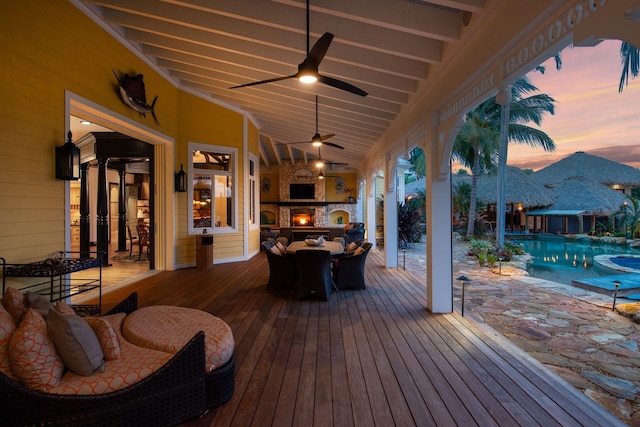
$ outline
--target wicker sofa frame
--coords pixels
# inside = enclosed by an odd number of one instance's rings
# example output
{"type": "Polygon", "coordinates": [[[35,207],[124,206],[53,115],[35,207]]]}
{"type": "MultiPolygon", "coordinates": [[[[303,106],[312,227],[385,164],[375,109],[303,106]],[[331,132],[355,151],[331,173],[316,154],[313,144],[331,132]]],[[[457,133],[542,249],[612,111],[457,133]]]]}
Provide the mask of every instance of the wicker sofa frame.
{"type": "MultiPolygon", "coordinates": [[[[61,395],[32,390],[0,373],[0,419],[5,426],[41,425],[56,426],[123,426],[127,425],[144,426],[169,426],[203,415],[206,411],[205,344],[203,332],[199,332],[168,362],[157,371],[139,382],[122,390],[96,395],[61,395]]],[[[137,295],[133,294],[106,314],[123,312],[128,314],[137,308],[137,295]]]]}

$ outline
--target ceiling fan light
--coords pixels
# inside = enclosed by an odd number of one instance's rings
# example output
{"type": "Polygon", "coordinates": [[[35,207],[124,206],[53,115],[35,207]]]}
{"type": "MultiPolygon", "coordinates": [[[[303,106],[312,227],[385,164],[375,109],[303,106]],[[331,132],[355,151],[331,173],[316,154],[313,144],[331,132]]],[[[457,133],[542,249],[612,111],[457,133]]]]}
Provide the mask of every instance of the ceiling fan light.
{"type": "Polygon", "coordinates": [[[322,170],[321,170],[318,177],[320,179],[324,179],[324,174],[322,170]]]}
{"type": "Polygon", "coordinates": [[[315,83],[318,79],[316,75],[311,72],[307,71],[300,73],[300,74],[298,78],[300,82],[307,84],[315,83]]]}
{"type": "Polygon", "coordinates": [[[315,134],[312,139],[311,142],[313,146],[317,147],[321,146],[323,142],[322,138],[319,134],[315,134]]]}
{"type": "Polygon", "coordinates": [[[317,162],[316,160],[315,166],[319,168],[322,168],[324,166],[324,162],[322,160],[318,160],[317,162]]]}

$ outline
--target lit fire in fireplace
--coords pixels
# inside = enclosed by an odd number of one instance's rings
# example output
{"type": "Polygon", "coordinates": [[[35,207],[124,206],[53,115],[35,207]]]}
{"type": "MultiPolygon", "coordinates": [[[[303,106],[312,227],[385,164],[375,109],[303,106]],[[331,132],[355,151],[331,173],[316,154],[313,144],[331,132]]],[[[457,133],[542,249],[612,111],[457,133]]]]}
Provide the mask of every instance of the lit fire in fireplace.
{"type": "Polygon", "coordinates": [[[292,216],[292,220],[293,226],[312,226],[313,224],[313,220],[312,215],[308,214],[295,214],[292,216]]]}

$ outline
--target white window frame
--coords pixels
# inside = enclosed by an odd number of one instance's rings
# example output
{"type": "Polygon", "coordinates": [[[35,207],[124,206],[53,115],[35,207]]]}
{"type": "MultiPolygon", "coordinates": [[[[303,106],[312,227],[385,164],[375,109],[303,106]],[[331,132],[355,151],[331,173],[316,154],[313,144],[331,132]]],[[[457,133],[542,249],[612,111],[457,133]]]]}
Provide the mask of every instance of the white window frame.
{"type": "MultiPolygon", "coordinates": [[[[188,231],[189,235],[203,234],[206,230],[206,234],[232,234],[238,232],[238,187],[239,183],[238,178],[238,152],[237,148],[198,143],[192,142],[188,142],[188,199],[189,203],[188,210],[188,231]],[[220,227],[215,225],[213,218],[215,209],[212,205],[212,222],[211,227],[194,227],[193,204],[194,197],[193,176],[197,174],[205,174],[213,176],[211,180],[215,182],[215,176],[226,176],[231,177],[232,181],[231,198],[232,196],[232,225],[220,227]],[[206,169],[198,169],[193,166],[193,152],[197,150],[208,152],[218,152],[230,155],[231,171],[222,171],[206,169]]],[[[212,200],[216,199],[212,197],[212,200]]]]}
{"type": "Polygon", "coordinates": [[[259,178],[259,164],[258,157],[252,153],[249,152],[247,169],[248,173],[248,211],[246,216],[249,223],[249,230],[260,229],[259,192],[259,188],[258,184],[259,178]],[[251,172],[251,161],[254,165],[253,174],[251,172]],[[253,211],[253,223],[251,223],[251,215],[253,211]]]}

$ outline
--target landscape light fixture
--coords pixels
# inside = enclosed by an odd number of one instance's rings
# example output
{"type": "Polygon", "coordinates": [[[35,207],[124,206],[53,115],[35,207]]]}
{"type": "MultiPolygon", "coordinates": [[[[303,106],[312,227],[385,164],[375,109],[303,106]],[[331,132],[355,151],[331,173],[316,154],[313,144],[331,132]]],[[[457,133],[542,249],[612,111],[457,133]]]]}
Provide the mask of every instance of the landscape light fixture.
{"type": "Polygon", "coordinates": [[[181,163],[180,171],[176,172],[175,177],[175,191],[178,192],[186,192],[187,190],[186,179],[186,173],[183,169],[183,165],[181,163]]]}
{"type": "Polygon", "coordinates": [[[80,150],[72,141],[72,133],[70,130],[67,135],[67,139],[66,143],[55,148],[55,162],[56,178],[61,180],[72,181],[78,180],[80,177],[80,150]]]}
{"type": "Polygon", "coordinates": [[[613,282],[615,287],[614,296],[613,300],[612,311],[615,311],[616,301],[619,287],[621,286],[621,282],[618,280],[614,280],[614,282],[613,282]]]}
{"type": "Polygon", "coordinates": [[[456,280],[460,280],[462,288],[461,301],[461,314],[464,318],[464,309],[465,293],[465,289],[466,281],[467,283],[470,279],[463,275],[458,277],[456,280]]]}

